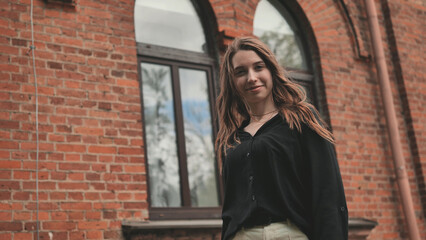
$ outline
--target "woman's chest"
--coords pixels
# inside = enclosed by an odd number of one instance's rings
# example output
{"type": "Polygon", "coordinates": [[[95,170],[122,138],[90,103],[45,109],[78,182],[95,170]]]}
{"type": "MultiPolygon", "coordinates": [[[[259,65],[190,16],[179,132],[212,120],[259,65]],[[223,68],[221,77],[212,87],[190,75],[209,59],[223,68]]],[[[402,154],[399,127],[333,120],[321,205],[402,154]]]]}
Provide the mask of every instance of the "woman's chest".
{"type": "Polygon", "coordinates": [[[300,158],[301,150],[297,136],[290,130],[282,126],[277,126],[258,133],[253,136],[249,133],[245,131],[242,131],[238,133],[239,144],[235,144],[233,148],[229,149],[226,157],[225,166],[226,168],[235,169],[240,169],[247,164],[250,167],[262,167],[266,165],[275,165],[278,160],[278,164],[291,164],[294,160],[294,158],[300,158]]]}

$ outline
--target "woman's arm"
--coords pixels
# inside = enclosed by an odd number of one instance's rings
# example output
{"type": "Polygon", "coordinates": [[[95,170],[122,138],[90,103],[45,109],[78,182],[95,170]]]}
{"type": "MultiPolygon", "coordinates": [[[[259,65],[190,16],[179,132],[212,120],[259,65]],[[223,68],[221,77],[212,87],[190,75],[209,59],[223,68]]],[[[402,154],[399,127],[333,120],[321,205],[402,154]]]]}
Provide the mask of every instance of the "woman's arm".
{"type": "Polygon", "coordinates": [[[302,131],[302,143],[304,147],[306,156],[310,165],[311,180],[312,208],[313,240],[344,240],[348,239],[348,213],[343,185],[333,145],[328,141],[323,138],[306,125],[302,131]]]}

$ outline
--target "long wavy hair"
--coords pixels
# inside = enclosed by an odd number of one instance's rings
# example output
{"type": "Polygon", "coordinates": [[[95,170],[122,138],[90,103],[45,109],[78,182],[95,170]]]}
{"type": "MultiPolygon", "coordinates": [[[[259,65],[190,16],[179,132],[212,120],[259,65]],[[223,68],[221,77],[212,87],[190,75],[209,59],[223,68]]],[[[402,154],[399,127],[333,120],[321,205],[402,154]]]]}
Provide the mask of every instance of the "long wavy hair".
{"type": "MultiPolygon", "coordinates": [[[[311,104],[306,101],[306,94],[299,85],[289,80],[285,75],[284,69],[279,65],[274,55],[264,43],[256,38],[252,37],[241,37],[235,39],[228,47],[222,62],[220,72],[220,93],[217,99],[217,109],[219,121],[219,129],[215,145],[217,156],[223,157],[226,152],[226,149],[231,147],[231,142],[240,142],[236,137],[236,131],[244,119],[250,118],[249,110],[242,97],[234,84],[234,68],[232,64],[232,60],[237,51],[244,50],[252,50],[262,59],[271,73],[273,84],[272,92],[274,104],[278,108],[279,112],[286,120],[292,129],[302,130],[301,123],[304,123],[324,138],[333,143],[334,140],[331,132],[324,127],[326,125],[319,115],[318,111],[311,104]]],[[[219,166],[221,168],[222,162],[220,159],[219,166]]]]}

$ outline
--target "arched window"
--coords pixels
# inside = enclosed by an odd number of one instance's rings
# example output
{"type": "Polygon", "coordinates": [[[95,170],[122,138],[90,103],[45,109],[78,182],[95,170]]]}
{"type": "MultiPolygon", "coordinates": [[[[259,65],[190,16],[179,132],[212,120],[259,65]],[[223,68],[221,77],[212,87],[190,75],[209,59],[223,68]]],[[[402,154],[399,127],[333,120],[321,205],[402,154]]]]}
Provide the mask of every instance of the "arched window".
{"type": "Polygon", "coordinates": [[[305,40],[299,27],[289,11],[277,0],[260,0],[255,13],[254,22],[254,34],[269,46],[276,56],[278,61],[288,72],[291,78],[296,81],[305,88],[308,97],[311,102],[315,101],[314,95],[312,67],[311,68],[310,59],[306,45],[305,40]]]}
{"type": "Polygon", "coordinates": [[[213,144],[214,140],[213,104],[214,100],[213,77],[215,61],[208,53],[211,53],[202,23],[196,10],[190,0],[135,0],[135,31],[138,50],[139,71],[141,78],[141,89],[144,123],[145,149],[148,166],[149,200],[150,219],[193,218],[211,218],[220,216],[220,191],[213,144]]]}

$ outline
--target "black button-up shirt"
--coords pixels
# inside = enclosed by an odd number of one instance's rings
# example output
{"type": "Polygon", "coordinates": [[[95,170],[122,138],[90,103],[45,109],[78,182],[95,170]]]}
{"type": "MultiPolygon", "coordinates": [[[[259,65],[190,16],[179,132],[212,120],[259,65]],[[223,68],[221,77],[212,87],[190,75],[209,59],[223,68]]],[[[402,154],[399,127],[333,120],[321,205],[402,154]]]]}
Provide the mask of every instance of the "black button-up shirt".
{"type": "Polygon", "coordinates": [[[288,123],[278,114],[260,128],[253,137],[243,129],[250,123],[245,120],[236,133],[241,143],[227,150],[227,154],[223,161],[223,172],[225,196],[222,215],[223,222],[222,239],[228,239],[249,222],[252,222],[259,212],[268,214],[269,219],[289,219],[297,226],[312,240],[342,240],[347,239],[348,223],[348,214],[342,181],[335,155],[333,145],[303,123],[301,133],[295,129],[290,129],[288,123]]]}

